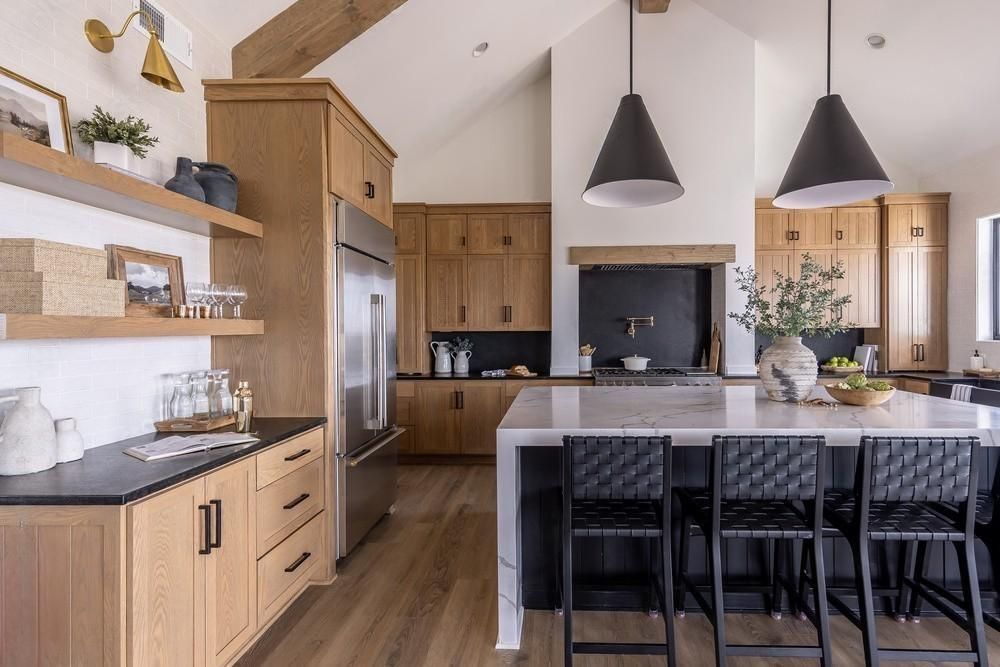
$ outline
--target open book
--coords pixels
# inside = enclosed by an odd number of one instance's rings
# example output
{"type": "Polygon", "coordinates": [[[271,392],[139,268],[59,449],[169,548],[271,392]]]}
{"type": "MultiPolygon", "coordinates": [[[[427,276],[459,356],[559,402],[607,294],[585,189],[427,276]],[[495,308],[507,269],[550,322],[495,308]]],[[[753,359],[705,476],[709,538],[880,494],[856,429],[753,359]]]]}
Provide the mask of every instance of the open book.
{"type": "Polygon", "coordinates": [[[221,433],[202,434],[191,436],[171,436],[146,444],[128,448],[123,451],[129,455],[144,461],[153,461],[192,453],[203,452],[217,448],[257,442],[260,439],[253,435],[231,432],[221,433]]]}

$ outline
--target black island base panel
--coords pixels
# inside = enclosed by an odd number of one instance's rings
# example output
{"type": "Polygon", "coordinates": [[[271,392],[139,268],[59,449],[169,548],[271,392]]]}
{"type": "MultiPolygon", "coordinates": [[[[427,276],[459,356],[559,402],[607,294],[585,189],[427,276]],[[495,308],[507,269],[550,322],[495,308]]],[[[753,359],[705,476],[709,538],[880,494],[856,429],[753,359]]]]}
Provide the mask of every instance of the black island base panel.
{"type": "MultiPolygon", "coordinates": [[[[525,608],[547,610],[560,608],[561,523],[560,447],[524,447],[520,449],[522,599],[525,608]]],[[[575,537],[573,557],[574,587],[574,608],[586,610],[646,610],[650,608],[647,568],[648,550],[645,539],[575,537]]],[[[774,545],[764,540],[730,539],[723,542],[723,570],[726,584],[769,585],[774,545]]],[[[676,447],[673,451],[673,487],[707,488],[710,451],[709,447],[676,447]]],[[[828,584],[833,588],[843,588],[844,600],[856,610],[856,600],[845,593],[855,585],[850,545],[843,538],[828,538],[823,541],[828,584]]],[[[953,546],[937,542],[929,548],[929,577],[961,596],[959,566],[953,546]]],[[[899,544],[881,543],[872,545],[873,584],[877,588],[896,588],[900,557],[899,544]]],[[[829,447],[826,488],[848,489],[853,487],[856,447],[829,447]]],[[[771,612],[770,596],[760,592],[726,592],[726,612],[771,612]]],[[[699,585],[708,586],[708,557],[704,537],[691,537],[689,573],[699,585]]],[[[990,489],[1000,455],[1000,448],[984,448],[979,489],[990,489]]],[[[985,547],[977,543],[977,567],[983,592],[993,590],[992,566],[985,547]]],[[[875,597],[876,612],[895,614],[894,596],[875,597]]],[[[786,558],[785,576],[794,582],[801,546],[796,546],[793,559],[786,558]]],[[[677,608],[701,612],[689,594],[683,604],[676,602],[677,608]]],[[[983,608],[988,612],[998,608],[991,596],[984,593],[983,608]]],[[[676,521],[672,547],[676,557],[679,533],[676,521]]],[[[924,615],[939,615],[930,604],[923,605],[924,615]]],[[[674,519],[679,519],[679,503],[673,502],[674,519]]],[[[788,612],[788,595],[784,595],[783,611],[788,612]]]]}

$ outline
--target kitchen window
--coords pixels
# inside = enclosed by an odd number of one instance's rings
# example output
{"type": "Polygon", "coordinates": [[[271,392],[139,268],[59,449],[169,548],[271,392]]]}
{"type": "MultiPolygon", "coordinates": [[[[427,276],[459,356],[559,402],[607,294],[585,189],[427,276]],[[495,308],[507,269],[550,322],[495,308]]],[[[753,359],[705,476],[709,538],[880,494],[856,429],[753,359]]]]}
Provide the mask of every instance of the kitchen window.
{"type": "Polygon", "coordinates": [[[992,308],[992,336],[993,340],[1000,340],[1000,218],[995,218],[990,222],[992,235],[991,242],[991,286],[992,308]]]}

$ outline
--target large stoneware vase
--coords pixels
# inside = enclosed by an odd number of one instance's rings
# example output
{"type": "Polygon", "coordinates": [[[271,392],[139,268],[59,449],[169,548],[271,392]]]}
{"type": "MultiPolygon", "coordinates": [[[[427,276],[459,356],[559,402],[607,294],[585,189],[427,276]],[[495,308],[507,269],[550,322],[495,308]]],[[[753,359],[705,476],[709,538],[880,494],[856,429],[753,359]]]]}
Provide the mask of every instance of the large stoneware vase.
{"type": "Polygon", "coordinates": [[[763,352],[759,364],[759,374],[766,392],[771,400],[783,402],[797,402],[807,400],[815,388],[818,372],[815,354],[801,343],[801,337],[780,336],[775,338],[774,343],[763,352]]]}
{"type": "Polygon", "coordinates": [[[3,398],[0,402],[15,402],[0,426],[0,475],[17,475],[38,472],[55,466],[57,461],[57,440],[53,420],[50,413],[40,402],[41,389],[36,386],[16,389],[16,396],[3,398]]]}

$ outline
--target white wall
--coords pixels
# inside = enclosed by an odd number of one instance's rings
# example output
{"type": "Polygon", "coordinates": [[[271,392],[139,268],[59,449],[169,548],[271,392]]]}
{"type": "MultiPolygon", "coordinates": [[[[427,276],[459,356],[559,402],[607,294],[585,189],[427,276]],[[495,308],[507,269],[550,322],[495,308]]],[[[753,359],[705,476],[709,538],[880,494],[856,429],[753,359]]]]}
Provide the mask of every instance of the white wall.
{"type": "MultiPolygon", "coordinates": [[[[614,3],[552,49],[553,369],[559,371],[574,371],[577,363],[579,305],[578,268],[568,265],[567,247],[578,245],[617,245],[735,243],[739,265],[754,262],[754,40],[689,0],[674,0],[668,13],[636,16],[635,88],[643,97],[686,192],[675,202],[644,209],[601,209],[585,204],[580,197],[622,95],[627,93],[628,3],[614,3]]],[[[753,372],[753,338],[721,315],[727,372],[753,372]]],[[[735,310],[742,302],[733,285],[733,272],[730,266],[725,308],[735,310]]]]}
{"type": "Polygon", "coordinates": [[[991,340],[989,230],[979,220],[1000,216],[1000,150],[997,146],[967,160],[942,168],[935,174],[921,180],[921,191],[944,191],[952,193],[949,214],[948,328],[949,342],[949,369],[956,370],[968,367],[970,357],[976,348],[985,356],[987,366],[997,367],[1000,363],[1000,342],[991,340]]]}
{"type": "MultiPolygon", "coordinates": [[[[142,166],[141,173],[162,183],[172,175],[174,160],[179,154],[203,160],[206,150],[204,105],[200,80],[204,77],[229,77],[229,45],[224,45],[171,0],[160,0],[165,9],[194,31],[194,71],[173,60],[187,93],[176,94],[157,88],[139,76],[147,41],[130,28],[111,54],[101,54],[89,46],[81,28],[88,17],[100,18],[116,31],[132,6],[128,0],[71,1],[67,0],[5,0],[0,6],[0,64],[66,96],[72,122],[89,114],[95,104],[120,117],[131,114],[146,118],[161,141],[142,166]]],[[[116,340],[0,341],[0,393],[17,386],[40,385],[43,401],[55,417],[77,417],[88,448],[152,430],[152,422],[160,417],[162,375],[210,365],[210,339],[203,337],[116,340]]],[[[110,243],[128,245],[182,256],[186,280],[204,280],[209,276],[209,239],[0,184],[0,237],[34,237],[98,248],[110,243]]],[[[77,154],[90,159],[90,149],[77,143],[77,154]]]]}
{"type": "Polygon", "coordinates": [[[405,202],[419,201],[437,203],[535,202],[549,201],[551,194],[550,145],[551,141],[550,122],[551,117],[550,76],[544,77],[525,86],[477,118],[428,155],[411,156],[401,155],[394,169],[394,200],[405,202]]]}

